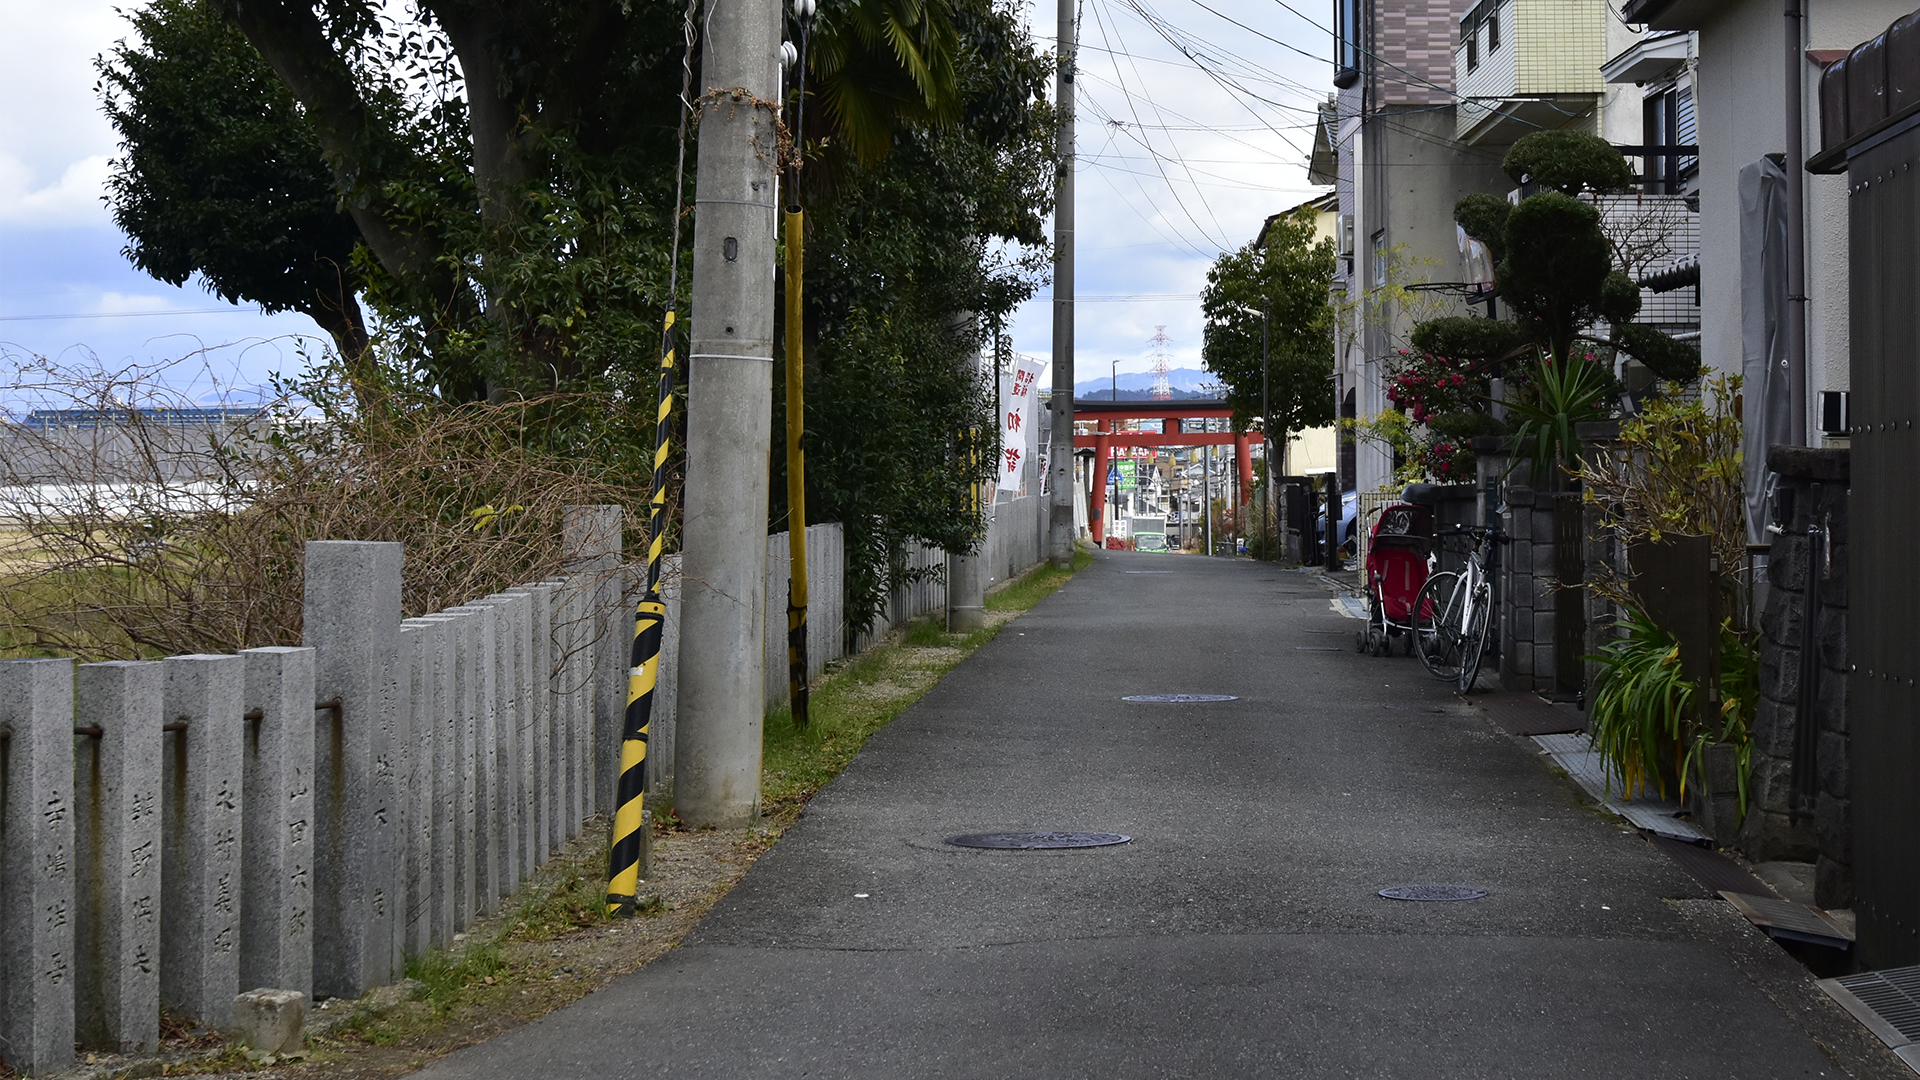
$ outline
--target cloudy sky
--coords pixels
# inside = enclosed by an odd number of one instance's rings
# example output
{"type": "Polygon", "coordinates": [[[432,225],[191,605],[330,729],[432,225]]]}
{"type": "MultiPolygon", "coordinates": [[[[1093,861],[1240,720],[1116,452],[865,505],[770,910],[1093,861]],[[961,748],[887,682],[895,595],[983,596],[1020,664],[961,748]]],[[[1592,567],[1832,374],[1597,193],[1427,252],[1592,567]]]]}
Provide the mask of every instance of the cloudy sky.
{"type": "MultiPolygon", "coordinates": [[[[1317,194],[1304,180],[1315,102],[1329,90],[1324,0],[1295,2],[1300,15],[1278,0],[1077,0],[1081,14],[1078,198],[1078,378],[1149,369],[1156,326],[1165,325],[1171,366],[1199,367],[1200,320],[1197,294],[1216,253],[1250,241],[1265,216],[1317,194]]],[[[170,287],[131,268],[120,253],[124,242],[100,199],[115,136],[98,108],[93,60],[129,31],[114,9],[138,0],[0,0],[0,124],[0,371],[24,355],[75,361],[94,356],[112,367],[172,363],[168,380],[197,396],[265,382],[270,372],[298,368],[302,347],[319,347],[315,327],[299,315],[265,316],[246,306],[225,305],[196,286],[170,287]]],[[[1011,328],[1017,351],[1043,357],[1051,350],[1048,294],[1021,309],[1011,328]]],[[[1055,8],[1045,1],[1029,13],[1042,48],[1054,45],[1055,8]]]]}

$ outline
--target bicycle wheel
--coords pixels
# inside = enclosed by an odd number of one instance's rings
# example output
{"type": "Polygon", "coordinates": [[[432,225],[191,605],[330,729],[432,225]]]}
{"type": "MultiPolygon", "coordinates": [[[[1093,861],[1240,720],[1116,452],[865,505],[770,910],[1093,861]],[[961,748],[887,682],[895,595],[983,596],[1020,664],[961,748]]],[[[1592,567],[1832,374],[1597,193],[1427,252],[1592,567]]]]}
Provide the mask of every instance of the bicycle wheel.
{"type": "Polygon", "coordinates": [[[1464,590],[1460,589],[1460,576],[1455,571],[1432,573],[1416,595],[1412,612],[1414,629],[1412,635],[1415,652],[1428,672],[1438,679],[1449,680],[1457,678],[1464,590]]]}
{"type": "Polygon", "coordinates": [[[1481,582],[1474,590],[1461,640],[1460,665],[1457,682],[1458,692],[1465,694],[1471,691],[1475,683],[1490,626],[1491,589],[1485,582],[1481,582]]]}

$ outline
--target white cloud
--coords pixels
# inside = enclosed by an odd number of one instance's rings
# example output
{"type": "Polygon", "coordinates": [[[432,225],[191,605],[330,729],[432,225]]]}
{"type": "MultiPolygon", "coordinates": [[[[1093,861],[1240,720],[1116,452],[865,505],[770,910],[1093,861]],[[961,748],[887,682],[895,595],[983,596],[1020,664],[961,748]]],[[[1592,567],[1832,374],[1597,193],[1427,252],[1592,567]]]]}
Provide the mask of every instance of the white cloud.
{"type": "Polygon", "coordinates": [[[89,305],[90,313],[115,315],[133,313],[163,312],[174,308],[168,297],[148,294],[131,294],[114,291],[102,293],[93,304],[89,305]]]}
{"type": "Polygon", "coordinates": [[[93,155],[67,164],[57,180],[36,187],[32,170],[17,157],[0,153],[0,223],[37,228],[64,228],[99,225],[109,221],[108,211],[102,201],[109,172],[109,158],[105,155],[93,155]]]}
{"type": "Polygon", "coordinates": [[[95,155],[111,155],[115,142],[112,128],[101,112],[95,91],[94,57],[109,50],[116,40],[129,35],[130,27],[114,8],[136,6],[121,0],[0,0],[0,96],[9,106],[0,112],[0,144],[44,183],[73,163],[95,155]]]}

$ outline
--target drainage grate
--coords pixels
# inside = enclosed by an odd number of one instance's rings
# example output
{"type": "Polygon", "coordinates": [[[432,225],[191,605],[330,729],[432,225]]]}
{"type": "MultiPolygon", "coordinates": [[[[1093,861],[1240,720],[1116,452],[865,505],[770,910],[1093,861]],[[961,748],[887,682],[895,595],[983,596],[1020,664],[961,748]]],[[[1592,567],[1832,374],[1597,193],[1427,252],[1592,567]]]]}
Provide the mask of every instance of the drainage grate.
{"type": "Polygon", "coordinates": [[[1150,694],[1126,696],[1122,700],[1130,702],[1149,703],[1196,703],[1219,702],[1237,700],[1237,696],[1227,695],[1199,694],[1150,694]]]}
{"type": "Polygon", "coordinates": [[[1114,845],[1129,842],[1131,837],[1120,834],[1097,832],[1054,832],[1035,831],[960,835],[946,838],[944,844],[981,849],[1014,850],[1084,848],[1114,845]]]}
{"type": "Polygon", "coordinates": [[[1379,895],[1385,898],[1408,901],[1461,901],[1478,899],[1489,895],[1485,890],[1466,886],[1444,885],[1408,885],[1379,890],[1379,895]]]}
{"type": "Polygon", "coordinates": [[[1126,574],[1171,574],[1175,571],[1167,570],[1129,570],[1122,572],[1126,574]]]}
{"type": "Polygon", "coordinates": [[[1770,897],[1755,896],[1723,890],[1719,894],[1734,906],[1748,921],[1761,928],[1772,937],[1844,950],[1851,947],[1853,936],[1836,923],[1824,912],[1809,906],[1770,897]]]}
{"type": "Polygon", "coordinates": [[[1338,652],[1345,651],[1339,647],[1320,646],[1294,646],[1295,651],[1307,651],[1338,652]]]}
{"type": "Polygon", "coordinates": [[[1920,1041],[1920,967],[1905,967],[1822,980],[1817,984],[1888,1046],[1895,1048],[1920,1041]]]}
{"type": "Polygon", "coordinates": [[[1739,894],[1772,898],[1776,895],[1770,887],[1730,859],[1709,848],[1655,835],[1647,837],[1652,845],[1666,854],[1683,870],[1711,893],[1730,892],[1739,894]]]}

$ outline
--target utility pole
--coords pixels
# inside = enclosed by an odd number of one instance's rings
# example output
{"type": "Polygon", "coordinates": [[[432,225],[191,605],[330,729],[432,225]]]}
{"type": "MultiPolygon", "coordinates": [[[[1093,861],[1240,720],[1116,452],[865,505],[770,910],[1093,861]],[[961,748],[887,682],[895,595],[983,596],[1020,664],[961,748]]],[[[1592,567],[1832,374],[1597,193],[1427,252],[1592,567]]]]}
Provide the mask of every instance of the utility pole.
{"type": "Polygon", "coordinates": [[[1056,96],[1060,119],[1057,147],[1055,226],[1056,257],[1053,290],[1051,429],[1048,553],[1053,567],[1071,568],[1074,551],[1073,469],[1074,369],[1074,80],[1077,45],[1073,0],[1057,0],[1057,65],[1056,96]]]}
{"type": "Polygon", "coordinates": [[[1268,299],[1263,311],[1262,368],[1263,466],[1265,473],[1261,529],[1262,552],[1269,561],[1277,560],[1276,550],[1278,531],[1273,514],[1275,488],[1273,422],[1270,399],[1270,321],[1272,300],[1268,299]]]}
{"type": "MultiPolygon", "coordinates": [[[[1203,495],[1202,500],[1204,553],[1208,556],[1214,555],[1211,477],[1212,445],[1206,445],[1201,448],[1203,456],[1203,495]]],[[[1203,430],[1210,434],[1212,430],[1212,419],[1204,419],[1203,430]]]]}
{"type": "Polygon", "coordinates": [[[700,93],[689,366],[687,472],[684,499],[681,656],[674,798],[677,815],[694,827],[739,827],[752,824],[759,815],[762,729],[765,705],[765,576],[775,279],[777,124],[782,13],[779,0],[731,0],[708,7],[700,93]]]}
{"type": "MultiPolygon", "coordinates": [[[[970,633],[986,626],[984,602],[985,582],[984,549],[991,520],[993,500],[997,495],[997,481],[990,479],[972,484],[970,496],[974,510],[983,514],[982,531],[971,539],[968,550],[950,553],[948,559],[947,628],[950,633],[970,633]]],[[[977,466],[985,433],[976,431],[962,443],[963,452],[972,456],[977,466]]],[[[975,342],[979,340],[975,318],[971,313],[965,319],[956,321],[955,332],[975,342]]],[[[964,365],[969,375],[979,379],[986,366],[976,346],[974,354],[964,365]]],[[[1004,422],[996,412],[995,425],[1004,422]]]]}

